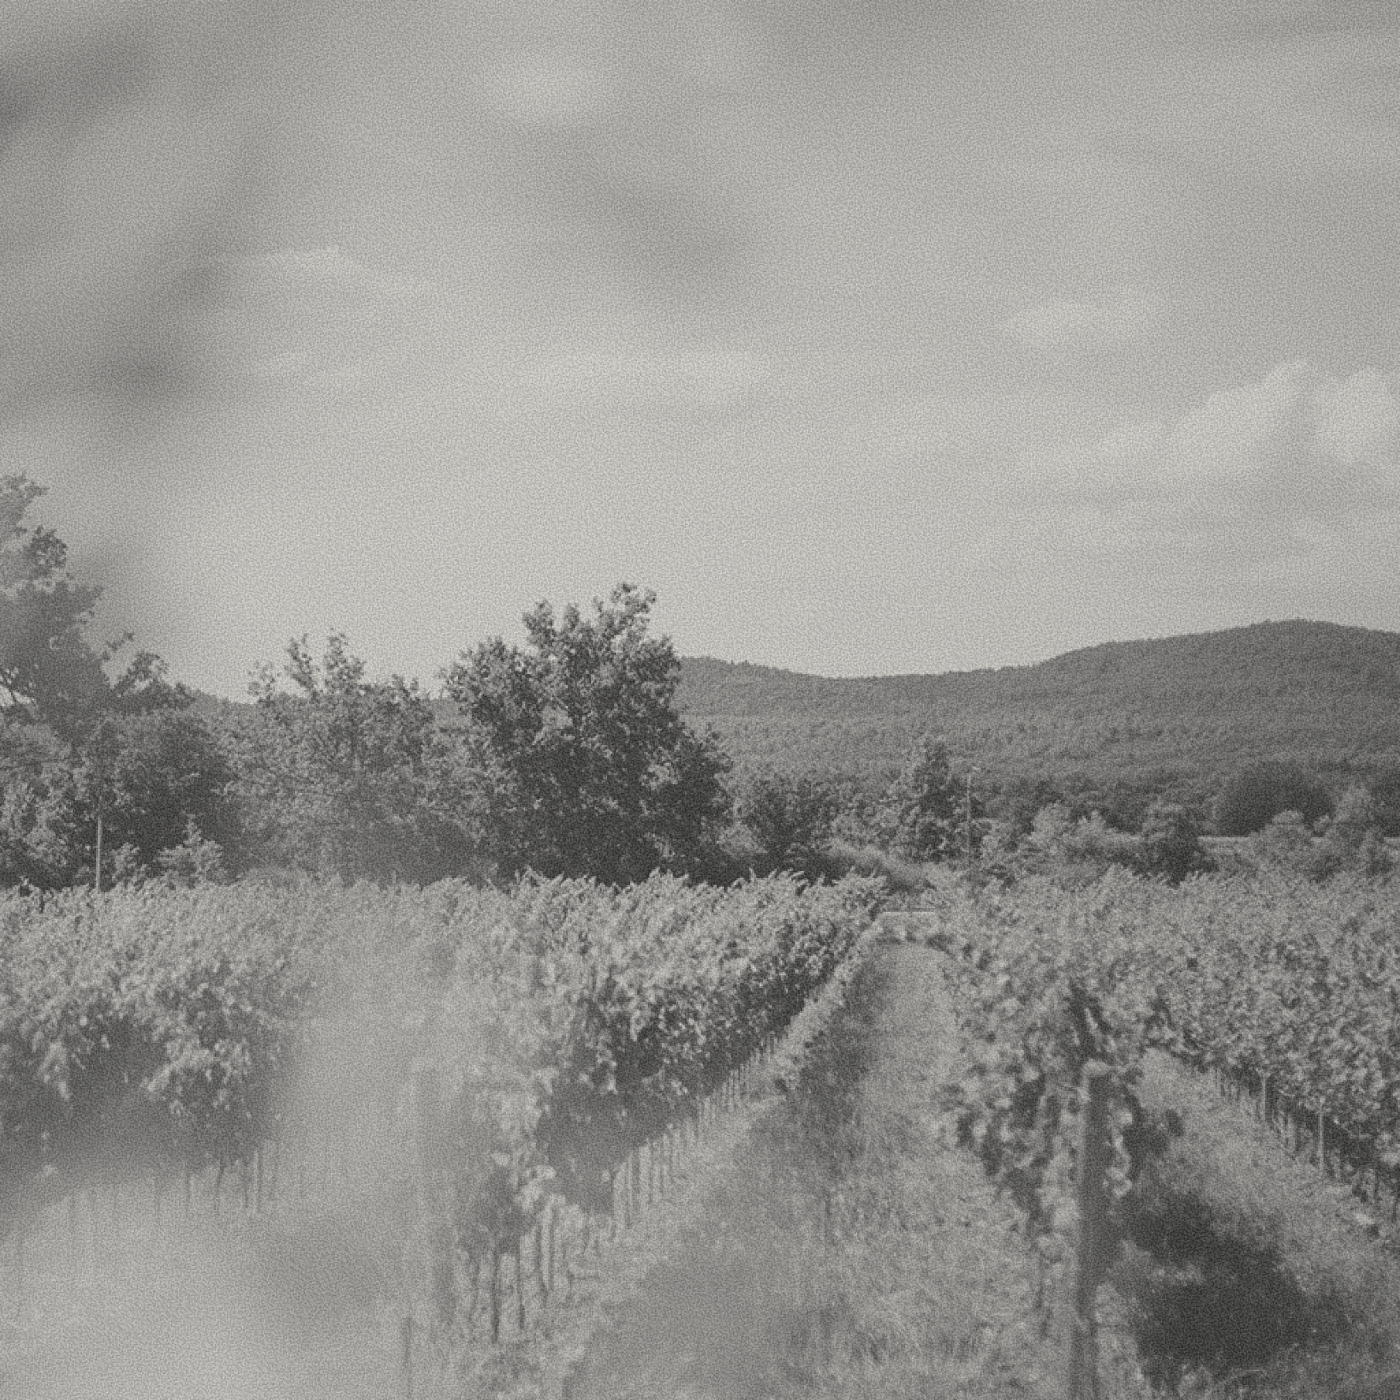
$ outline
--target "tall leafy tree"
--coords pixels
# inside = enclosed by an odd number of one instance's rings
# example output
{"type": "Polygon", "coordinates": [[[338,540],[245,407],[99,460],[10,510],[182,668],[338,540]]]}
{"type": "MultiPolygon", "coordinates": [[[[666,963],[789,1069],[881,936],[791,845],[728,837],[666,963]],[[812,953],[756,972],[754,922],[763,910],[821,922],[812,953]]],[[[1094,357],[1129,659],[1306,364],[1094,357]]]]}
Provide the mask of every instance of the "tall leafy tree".
{"type": "Polygon", "coordinates": [[[431,702],[414,681],[369,682],[363,661],[351,654],[345,636],[332,635],[320,666],[312,657],[305,638],[289,643],[283,677],[292,683],[288,690],[273,667],[264,665],[250,687],[256,703],[253,717],[237,743],[239,786],[249,828],[270,857],[310,870],[350,878],[429,880],[465,870],[472,854],[469,787],[443,735],[438,732],[431,702]]]}
{"type": "Polygon", "coordinates": [[[109,683],[102,664],[108,658],[90,644],[87,635],[101,588],[77,583],[67,574],[67,547],[51,528],[25,525],[26,514],[47,489],[19,474],[0,477],[0,713],[7,719],[44,722],[64,739],[73,739],[107,696],[109,683]]]}
{"type": "Polygon", "coordinates": [[[168,705],[128,714],[106,714],[88,735],[75,764],[76,787],[85,827],[94,828],[100,813],[104,831],[104,878],[118,852],[132,868],[149,871],[160,867],[162,854],[183,845],[193,834],[231,854],[240,844],[240,827],[232,793],[233,769],[225,748],[202,720],[185,707],[168,705]]]}
{"type": "Polygon", "coordinates": [[[61,887],[82,877],[86,849],[93,835],[78,789],[70,748],[44,726],[7,720],[0,723],[0,886],[24,885],[42,889],[61,887]]]}
{"type": "Polygon", "coordinates": [[[27,515],[46,489],[21,474],[0,478],[0,794],[0,882],[50,886],[93,877],[99,816],[106,828],[106,852],[125,846],[137,865],[149,865],[168,845],[180,843],[191,826],[217,828],[220,840],[227,836],[226,824],[216,813],[229,774],[212,734],[188,710],[193,694],[168,680],[163,662],[151,651],[138,651],[114,680],[108,673],[114,658],[132,641],[130,635],[99,647],[89,637],[101,587],[76,582],[67,571],[67,547],[52,529],[27,523],[27,515]]]}
{"type": "Polygon", "coordinates": [[[740,818],[760,848],[765,868],[804,870],[814,865],[833,833],[833,826],[841,808],[840,793],[830,777],[816,772],[789,774],[768,767],[756,771],[747,782],[740,803],[740,818]]]}
{"type": "Polygon", "coordinates": [[[961,850],[965,844],[966,794],[953,775],[945,742],[924,735],[913,747],[891,789],[890,798],[894,810],[895,844],[902,853],[921,860],[940,859],[961,850]]]}
{"type": "Polygon", "coordinates": [[[532,868],[548,875],[593,876],[613,884],[638,880],[657,867],[686,870],[699,861],[728,815],[729,800],[722,781],[728,764],[714,737],[697,735],[686,725],[674,704],[681,666],[669,639],[647,635],[654,593],[620,583],[605,603],[595,600],[591,618],[570,604],[559,617],[543,602],[524,617],[527,641],[522,649],[493,638],[463,656],[443,674],[447,690],[464,716],[462,739],[484,786],[491,851],[506,871],[532,868]]]}

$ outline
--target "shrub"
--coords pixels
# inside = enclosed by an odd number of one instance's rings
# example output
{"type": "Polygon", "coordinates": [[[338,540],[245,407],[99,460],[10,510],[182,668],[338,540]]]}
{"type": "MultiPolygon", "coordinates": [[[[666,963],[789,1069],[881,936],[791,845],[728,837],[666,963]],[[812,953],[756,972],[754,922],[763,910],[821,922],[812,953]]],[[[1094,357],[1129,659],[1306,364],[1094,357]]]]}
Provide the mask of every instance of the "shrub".
{"type": "Polygon", "coordinates": [[[1199,824],[1183,805],[1158,800],[1150,806],[1143,820],[1138,852],[1138,866],[1143,874],[1178,883],[1188,875],[1210,869],[1212,863],[1201,846],[1199,824]]]}

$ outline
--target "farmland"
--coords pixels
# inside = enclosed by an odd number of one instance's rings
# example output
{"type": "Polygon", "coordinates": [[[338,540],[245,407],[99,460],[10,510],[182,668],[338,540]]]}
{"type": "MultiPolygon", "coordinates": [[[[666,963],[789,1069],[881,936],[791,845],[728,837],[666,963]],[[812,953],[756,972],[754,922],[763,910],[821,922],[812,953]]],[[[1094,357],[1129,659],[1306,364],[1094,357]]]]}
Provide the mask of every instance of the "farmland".
{"type": "Polygon", "coordinates": [[[638,1152],[703,1115],[714,1096],[733,1092],[736,1074],[779,1035],[860,942],[877,893],[868,880],[811,890],[778,876],[720,892],[661,877],[619,893],[585,882],[525,882],[509,895],[450,882],[425,889],[321,886],[125,890],[10,902],[3,912],[3,1214],[16,1261],[34,1217],[65,1199],[72,1219],[99,1190],[137,1184],[154,1211],[190,1215],[192,1197],[250,1207],[306,1192],[307,1174],[343,1197],[392,1201],[423,1247],[393,1265],[401,1272],[427,1266],[426,1301],[406,1273],[399,1290],[432,1326],[457,1316],[459,1280],[475,1304],[487,1279],[478,1322],[499,1337],[501,1260],[514,1260],[516,1309],[524,1316],[521,1238],[535,1242],[536,1304],[548,1302],[560,1221],[585,1248],[594,1222],[635,1205],[638,1152]]]}
{"type": "Polygon", "coordinates": [[[662,875],[620,891],[581,881],[522,881],[509,893],[450,882],[418,889],[307,883],[136,889],[11,899],[4,909],[4,1281],[13,1337],[37,1348],[62,1313],[101,1311],[101,1280],[122,1276],[178,1316],[171,1280],[253,1276],[284,1318],[320,1308],[342,1319],[318,1364],[329,1376],[357,1356],[370,1388],[334,1393],[443,1395],[565,1383],[645,1388],[629,1358],[666,1313],[670,1278],[728,1272],[707,1241],[749,1231],[784,1279],[779,1339],[724,1362],[697,1333],[689,1366],[766,1368],[769,1346],[788,1356],[782,1394],[834,1394],[858,1372],[885,1395],[932,1369],[989,1396],[1058,1387],[1077,1234],[1087,1075],[1098,1074],[1112,1095],[1104,1179],[1108,1241],[1095,1278],[1097,1367],[1123,1393],[1186,1393],[1188,1375],[1261,1367],[1280,1396],[1360,1377],[1355,1345],[1383,1370],[1400,1352],[1376,1308],[1399,1293],[1384,1264],[1400,1179],[1395,882],[1346,877],[1320,885],[1283,874],[1193,878],[1176,887],[1117,872],[1067,886],[1036,876],[1005,886],[933,868],[919,912],[883,914],[885,932],[923,946],[917,959],[872,942],[881,889],[870,879],[809,887],[783,875],[710,890],[662,875]],[[1244,1265],[1299,1197],[1330,1244],[1272,1324],[1212,1342],[1174,1318],[1182,1261],[1172,1214],[1218,1211],[1223,1162],[1236,1205],[1202,1239],[1234,1263],[1210,1276],[1221,1299],[1285,1288],[1275,1264],[1244,1265]],[[928,1282],[968,1247],[995,1263],[970,1314],[935,1307],[928,1282]],[[1231,1165],[1227,1114],[1246,1107],[1261,1146],[1247,1163],[1231,1165]],[[951,1234],[931,1190],[977,1199],[951,1234]],[[918,1223],[918,1243],[886,1233],[890,1209],[918,1223]],[[269,1258],[302,1282],[271,1286],[269,1258]]]}

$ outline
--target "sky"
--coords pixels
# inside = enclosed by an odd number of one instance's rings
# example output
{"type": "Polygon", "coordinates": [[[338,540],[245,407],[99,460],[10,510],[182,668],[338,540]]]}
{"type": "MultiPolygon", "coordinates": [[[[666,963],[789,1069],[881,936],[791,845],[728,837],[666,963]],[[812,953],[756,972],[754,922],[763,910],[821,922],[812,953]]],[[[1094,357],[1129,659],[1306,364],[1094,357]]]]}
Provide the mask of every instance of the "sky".
{"type": "Polygon", "coordinates": [[[1400,15],[1391,3],[844,0],[222,1],[0,0],[0,466],[49,488],[33,514],[68,541],[74,573],[103,585],[102,633],[132,632],[185,682],[233,698],[295,636],[344,632],[373,675],[435,676],[488,635],[520,641],[527,608],[602,598],[623,579],[657,591],[654,625],[679,651],[827,675],[922,673],[1030,663],[1081,646],[1301,617],[1400,631],[1400,259],[1400,15]]]}

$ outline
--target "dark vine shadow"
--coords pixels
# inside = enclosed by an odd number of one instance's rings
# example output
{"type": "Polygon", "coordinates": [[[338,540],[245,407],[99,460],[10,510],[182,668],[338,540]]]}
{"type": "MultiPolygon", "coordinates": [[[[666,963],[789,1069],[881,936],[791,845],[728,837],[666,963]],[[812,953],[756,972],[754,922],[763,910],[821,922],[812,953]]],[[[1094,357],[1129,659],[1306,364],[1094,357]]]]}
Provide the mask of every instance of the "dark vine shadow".
{"type": "Polygon", "coordinates": [[[1353,1310],[1339,1291],[1323,1279],[1308,1290],[1291,1271],[1265,1222],[1227,1219],[1193,1191],[1176,1189],[1156,1171],[1145,1181],[1127,1221],[1125,1249],[1111,1279],[1125,1303],[1144,1371],[1154,1386],[1172,1389],[1187,1373],[1204,1371],[1217,1378],[1238,1377],[1260,1370],[1293,1349],[1324,1347],[1342,1339],[1354,1324],[1353,1310]]]}

